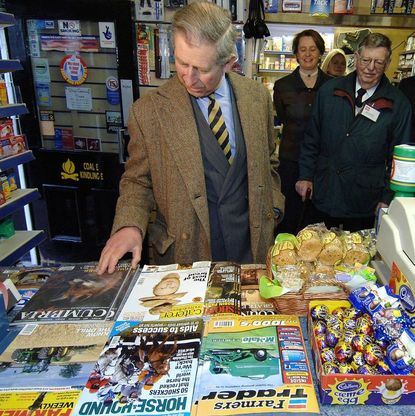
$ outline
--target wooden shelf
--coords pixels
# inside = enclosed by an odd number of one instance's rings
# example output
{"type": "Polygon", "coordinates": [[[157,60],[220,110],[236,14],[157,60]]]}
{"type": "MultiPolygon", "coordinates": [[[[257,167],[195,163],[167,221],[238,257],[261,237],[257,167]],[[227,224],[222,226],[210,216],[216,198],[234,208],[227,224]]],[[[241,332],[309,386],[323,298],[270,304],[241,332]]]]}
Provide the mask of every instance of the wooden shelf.
{"type": "Polygon", "coordinates": [[[14,235],[7,239],[0,239],[0,266],[3,266],[12,264],[19,260],[21,257],[33,248],[37,246],[40,242],[44,240],[45,236],[44,231],[16,231],[14,235]]]}
{"type": "Polygon", "coordinates": [[[40,194],[36,188],[28,188],[26,189],[17,189],[11,192],[11,198],[4,204],[0,206],[0,218],[3,218],[12,213],[16,210],[23,207],[28,204],[40,198],[40,194]]]}

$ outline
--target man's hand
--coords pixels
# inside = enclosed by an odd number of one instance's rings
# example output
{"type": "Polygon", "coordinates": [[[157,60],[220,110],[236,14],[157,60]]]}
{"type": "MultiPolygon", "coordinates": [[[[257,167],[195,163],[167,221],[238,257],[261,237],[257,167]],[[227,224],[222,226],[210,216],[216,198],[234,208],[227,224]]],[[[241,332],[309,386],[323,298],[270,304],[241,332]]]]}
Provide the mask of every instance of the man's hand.
{"type": "Polygon", "coordinates": [[[97,274],[102,274],[108,271],[108,273],[113,273],[119,260],[128,252],[132,252],[133,256],[131,264],[132,268],[136,268],[141,258],[143,239],[141,231],[136,227],[124,227],[115,233],[107,242],[101,254],[97,269],[97,274]]]}
{"type": "Polygon", "coordinates": [[[302,197],[302,201],[305,201],[306,199],[310,199],[312,198],[313,190],[313,181],[301,180],[296,182],[295,188],[298,194],[302,197]]]}
{"type": "Polygon", "coordinates": [[[375,215],[378,215],[379,210],[383,208],[388,208],[389,205],[383,202],[379,202],[377,205],[376,209],[375,210],[375,215]]]}

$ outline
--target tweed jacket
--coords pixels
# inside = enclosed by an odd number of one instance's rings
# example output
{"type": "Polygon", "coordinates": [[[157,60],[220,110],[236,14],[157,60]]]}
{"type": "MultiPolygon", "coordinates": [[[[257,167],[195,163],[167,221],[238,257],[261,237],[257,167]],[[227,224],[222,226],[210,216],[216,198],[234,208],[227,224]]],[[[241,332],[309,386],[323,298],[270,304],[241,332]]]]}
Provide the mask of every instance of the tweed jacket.
{"type": "MultiPolygon", "coordinates": [[[[211,259],[208,205],[199,137],[189,94],[175,76],[153,92],[147,94],[135,102],[130,109],[129,126],[130,141],[128,147],[129,156],[120,184],[120,192],[113,227],[113,233],[126,226],[135,226],[147,233],[155,251],[155,261],[160,264],[183,263],[211,259]],[[156,219],[149,224],[150,215],[154,207],[156,211],[156,219]]],[[[269,92],[254,80],[232,73],[227,76],[232,85],[245,139],[247,155],[249,213],[251,248],[254,262],[265,262],[267,248],[272,244],[276,222],[273,207],[283,210],[284,198],[280,191],[280,182],[277,170],[278,165],[272,120],[272,102],[269,92]]]]}

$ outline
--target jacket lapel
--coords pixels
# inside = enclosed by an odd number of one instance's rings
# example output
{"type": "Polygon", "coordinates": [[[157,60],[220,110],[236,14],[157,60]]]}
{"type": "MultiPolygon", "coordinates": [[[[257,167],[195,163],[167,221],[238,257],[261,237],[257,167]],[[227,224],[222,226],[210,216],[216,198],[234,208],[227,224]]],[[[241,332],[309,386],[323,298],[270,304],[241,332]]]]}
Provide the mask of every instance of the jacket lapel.
{"type": "MultiPolygon", "coordinates": [[[[264,162],[264,166],[260,166],[264,149],[257,145],[257,136],[262,131],[258,124],[258,118],[252,110],[256,107],[252,105],[252,95],[250,91],[245,88],[243,83],[238,82],[240,75],[230,73],[229,78],[231,82],[240,119],[241,126],[245,142],[247,162],[248,186],[249,208],[250,227],[251,249],[254,257],[259,243],[260,231],[259,223],[261,216],[263,200],[261,193],[265,186],[264,181],[264,172],[265,166],[269,166],[264,162]]],[[[262,126],[265,131],[268,126],[262,126]]]]}
{"type": "Polygon", "coordinates": [[[170,148],[172,156],[186,186],[189,199],[193,205],[210,243],[209,218],[207,204],[207,200],[204,176],[203,166],[197,129],[189,96],[186,90],[180,83],[176,76],[168,82],[169,86],[165,85],[159,88],[158,92],[164,99],[160,100],[161,103],[158,116],[166,125],[170,127],[169,135],[164,138],[166,146],[170,148]],[[170,110],[175,107],[174,113],[170,110]],[[180,136],[180,140],[174,139],[180,136]]]}

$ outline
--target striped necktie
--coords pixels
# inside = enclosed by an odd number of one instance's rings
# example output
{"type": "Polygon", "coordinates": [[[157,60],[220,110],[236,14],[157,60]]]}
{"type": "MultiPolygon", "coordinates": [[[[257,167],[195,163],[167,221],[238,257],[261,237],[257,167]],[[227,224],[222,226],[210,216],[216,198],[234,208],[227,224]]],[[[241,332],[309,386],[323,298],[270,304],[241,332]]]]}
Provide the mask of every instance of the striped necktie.
{"type": "Polygon", "coordinates": [[[217,141],[229,163],[232,163],[232,157],[229,139],[229,134],[227,130],[224,118],[219,104],[215,99],[214,94],[208,96],[209,100],[208,113],[208,121],[211,129],[216,138],[217,141]]]}

